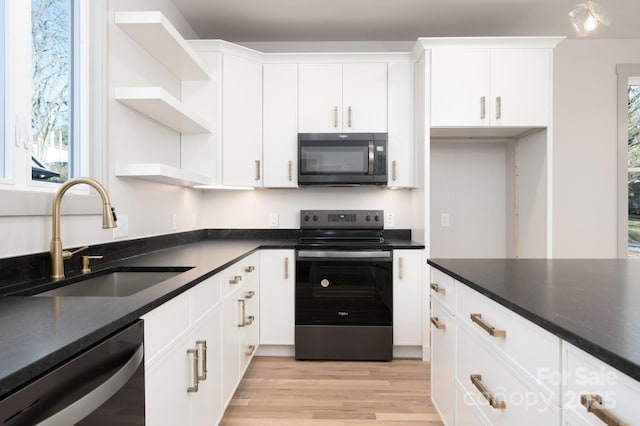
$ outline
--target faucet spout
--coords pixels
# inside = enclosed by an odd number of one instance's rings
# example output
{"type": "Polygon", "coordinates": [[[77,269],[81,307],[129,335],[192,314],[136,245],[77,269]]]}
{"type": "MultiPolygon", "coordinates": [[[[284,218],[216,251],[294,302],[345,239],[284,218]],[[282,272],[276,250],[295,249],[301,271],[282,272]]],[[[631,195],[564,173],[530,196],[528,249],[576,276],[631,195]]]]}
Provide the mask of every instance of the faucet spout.
{"type": "Polygon", "coordinates": [[[61,203],[63,196],[67,191],[71,187],[78,184],[85,184],[94,188],[101,197],[103,205],[103,223],[102,228],[108,229],[117,227],[116,222],[115,212],[111,204],[110,198],[104,187],[97,181],[91,178],[82,177],[69,180],[60,187],[54,197],[52,211],[52,238],[50,244],[51,268],[51,279],[55,281],[64,278],[64,265],[63,260],[71,257],[76,253],[67,252],[62,249],[62,243],[60,237],[60,215],[61,203]]]}

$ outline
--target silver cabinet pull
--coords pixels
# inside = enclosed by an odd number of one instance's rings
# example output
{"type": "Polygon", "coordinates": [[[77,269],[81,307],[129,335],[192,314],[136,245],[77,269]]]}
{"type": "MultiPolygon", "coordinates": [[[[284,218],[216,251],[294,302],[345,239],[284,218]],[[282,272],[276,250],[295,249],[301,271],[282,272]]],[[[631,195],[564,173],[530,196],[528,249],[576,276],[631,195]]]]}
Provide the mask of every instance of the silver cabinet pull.
{"type": "Polygon", "coordinates": [[[436,283],[431,283],[430,286],[431,289],[437,293],[444,294],[442,295],[446,294],[446,289],[444,288],[440,288],[438,284],[436,283]]]}
{"type": "Polygon", "coordinates": [[[471,313],[470,316],[471,320],[478,325],[484,330],[492,337],[505,338],[506,336],[506,330],[497,330],[482,319],[482,315],[478,313],[471,313]]]}
{"type": "Polygon", "coordinates": [[[242,280],[242,276],[238,275],[235,276],[229,280],[229,284],[237,284],[242,280]]]}
{"type": "Polygon", "coordinates": [[[198,382],[198,349],[188,349],[187,354],[192,357],[192,363],[193,381],[192,386],[187,388],[187,392],[191,393],[192,392],[197,392],[199,383],[198,382]]]}
{"type": "Polygon", "coordinates": [[[248,316],[244,322],[246,326],[248,326],[252,325],[255,319],[255,316],[251,315],[249,316],[248,316]]]}
{"type": "Polygon", "coordinates": [[[438,317],[431,317],[430,320],[432,324],[433,324],[435,328],[441,330],[445,330],[446,328],[445,324],[440,323],[438,317]]]}
{"type": "Polygon", "coordinates": [[[292,172],[293,162],[290,160],[288,163],[288,180],[291,181],[292,181],[293,177],[292,176],[292,172]]]}
{"type": "Polygon", "coordinates": [[[197,377],[198,381],[205,381],[207,378],[207,344],[206,340],[198,340],[197,339],[196,344],[201,352],[202,354],[201,358],[202,362],[202,374],[198,374],[197,377]]]}
{"type": "Polygon", "coordinates": [[[496,119],[501,119],[501,96],[497,96],[499,97],[496,97],[496,119]]]}
{"type": "Polygon", "coordinates": [[[238,299],[239,304],[240,302],[241,308],[241,320],[239,324],[238,323],[238,327],[245,327],[246,323],[245,317],[246,313],[246,306],[245,299],[238,299]]]}
{"type": "Polygon", "coordinates": [[[244,299],[249,299],[253,298],[254,294],[255,296],[255,291],[251,290],[251,291],[246,292],[244,297],[246,298],[244,299]]]}
{"type": "Polygon", "coordinates": [[[245,353],[245,356],[249,357],[254,353],[256,346],[254,345],[250,345],[249,344],[248,349],[245,353]]]}
{"type": "Polygon", "coordinates": [[[486,387],[482,382],[482,376],[478,374],[471,374],[470,377],[472,383],[489,403],[493,408],[500,409],[506,409],[506,402],[497,400],[486,387]]]}
{"type": "Polygon", "coordinates": [[[348,108],[348,127],[352,127],[352,108],[350,105],[348,108]]]}
{"type": "Polygon", "coordinates": [[[486,115],[486,99],[483,95],[480,99],[480,119],[485,119],[486,115]]]}
{"type": "Polygon", "coordinates": [[[399,274],[398,276],[401,281],[404,277],[403,257],[399,257],[398,260],[399,274]]]}
{"type": "Polygon", "coordinates": [[[334,106],[334,128],[337,128],[338,124],[338,107],[336,106],[334,106]]]}
{"type": "Polygon", "coordinates": [[[260,168],[261,170],[260,164],[261,166],[261,161],[259,160],[255,160],[256,170],[256,174],[255,181],[260,180],[261,172],[260,168]]]}
{"type": "Polygon", "coordinates": [[[287,279],[289,278],[289,258],[287,257],[285,257],[284,262],[284,278],[287,279]]]}
{"type": "Polygon", "coordinates": [[[606,409],[602,405],[602,396],[598,395],[581,395],[580,398],[581,405],[582,405],[586,408],[587,412],[594,414],[597,418],[603,421],[606,425],[611,426],[626,426],[629,424],[620,420],[606,409]]]}
{"type": "Polygon", "coordinates": [[[395,181],[397,180],[397,162],[398,161],[394,160],[392,162],[392,180],[395,181]]]}
{"type": "Polygon", "coordinates": [[[255,267],[253,266],[248,266],[244,268],[244,271],[248,273],[250,273],[254,271],[255,269],[255,267]]]}

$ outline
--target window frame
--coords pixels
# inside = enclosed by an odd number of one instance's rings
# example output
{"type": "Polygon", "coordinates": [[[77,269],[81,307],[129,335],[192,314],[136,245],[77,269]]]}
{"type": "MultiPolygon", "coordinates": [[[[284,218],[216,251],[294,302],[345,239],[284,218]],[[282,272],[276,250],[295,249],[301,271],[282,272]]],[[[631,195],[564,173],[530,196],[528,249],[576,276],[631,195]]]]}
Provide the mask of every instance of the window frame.
{"type": "Polygon", "coordinates": [[[617,257],[624,259],[628,258],[628,150],[628,87],[631,81],[637,81],[640,77],[640,64],[617,64],[616,69],[618,78],[617,85],[617,112],[618,124],[617,128],[618,152],[618,204],[617,208],[618,224],[618,232],[617,257]]]}
{"type": "MultiPolygon", "coordinates": [[[[30,108],[31,66],[31,1],[5,1],[5,39],[7,55],[5,81],[14,81],[9,77],[20,74],[27,76],[17,89],[5,84],[5,147],[6,162],[5,176],[0,176],[0,217],[13,216],[35,216],[50,215],[53,196],[61,184],[31,180],[30,108]],[[27,113],[27,107],[17,100],[17,93],[26,92],[25,85],[28,90],[28,117],[20,117],[27,113]],[[22,52],[28,45],[28,53],[22,52]],[[10,64],[18,61],[18,66],[10,64]]],[[[107,96],[108,81],[93,81],[106,78],[107,27],[106,18],[109,9],[105,3],[88,0],[72,0],[73,25],[74,29],[73,44],[74,54],[78,59],[73,61],[73,79],[72,102],[76,103],[72,109],[73,131],[77,145],[73,151],[74,176],[91,176],[105,183],[106,160],[104,156],[105,150],[106,108],[103,104],[107,96]]],[[[99,197],[85,186],[81,185],[72,188],[66,197],[63,213],[67,210],[79,215],[101,213],[94,200],[99,197]]]]}

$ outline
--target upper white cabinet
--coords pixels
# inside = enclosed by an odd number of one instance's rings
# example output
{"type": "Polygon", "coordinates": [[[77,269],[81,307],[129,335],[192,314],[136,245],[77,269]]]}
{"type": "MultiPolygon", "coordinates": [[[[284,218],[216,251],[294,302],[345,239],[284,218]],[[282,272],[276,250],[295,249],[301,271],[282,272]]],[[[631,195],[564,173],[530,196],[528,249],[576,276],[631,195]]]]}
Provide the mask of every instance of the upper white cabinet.
{"type": "Polygon", "coordinates": [[[471,40],[467,39],[426,39],[425,47],[431,50],[431,127],[544,127],[549,125],[551,106],[552,49],[560,39],[554,38],[540,38],[528,40],[488,38],[471,40]]]}
{"type": "Polygon", "coordinates": [[[362,132],[370,133],[387,131],[387,63],[349,63],[347,64],[299,64],[299,133],[323,132],[362,132]]]}
{"type": "Polygon", "coordinates": [[[263,186],[275,188],[297,187],[297,145],[298,123],[298,64],[263,64],[263,173],[263,186]]]}
{"type": "Polygon", "coordinates": [[[262,63],[231,54],[225,53],[223,57],[222,70],[222,181],[223,185],[262,187],[262,63]]]}
{"type": "Polygon", "coordinates": [[[415,91],[414,80],[414,64],[410,62],[388,63],[388,168],[389,172],[388,185],[395,187],[415,187],[415,163],[414,108],[414,95],[415,91]]]}

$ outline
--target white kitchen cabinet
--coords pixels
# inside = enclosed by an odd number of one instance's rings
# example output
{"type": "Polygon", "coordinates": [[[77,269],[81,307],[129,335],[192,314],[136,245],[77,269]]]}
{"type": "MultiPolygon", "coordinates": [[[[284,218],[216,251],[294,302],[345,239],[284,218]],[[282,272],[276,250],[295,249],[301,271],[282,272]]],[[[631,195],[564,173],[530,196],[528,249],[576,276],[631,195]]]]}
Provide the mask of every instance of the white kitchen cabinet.
{"type": "Polygon", "coordinates": [[[145,393],[146,423],[150,425],[201,425],[215,423],[221,419],[223,412],[221,390],[221,342],[219,292],[219,280],[215,276],[155,309],[144,316],[145,336],[145,393]],[[203,295],[213,296],[207,300],[202,299],[203,295]]]}
{"type": "Polygon", "coordinates": [[[434,48],[431,53],[431,127],[546,127],[550,121],[552,49],[543,48],[434,48]]]}
{"type": "Polygon", "coordinates": [[[228,53],[224,53],[222,66],[222,184],[232,186],[243,186],[258,187],[262,186],[262,64],[258,62],[228,53]]]}
{"type": "Polygon", "coordinates": [[[299,64],[299,105],[298,128],[301,133],[359,132],[364,133],[387,132],[387,63],[349,63],[347,64],[299,64]]]}
{"type": "Polygon", "coordinates": [[[393,342],[395,346],[422,346],[422,308],[424,301],[422,294],[422,271],[424,267],[424,261],[421,250],[393,250],[393,268],[394,272],[393,285],[393,342]]]}
{"type": "Polygon", "coordinates": [[[605,419],[609,419],[609,424],[625,424],[632,425],[640,419],[640,383],[619,371],[572,345],[564,341],[562,351],[563,377],[566,381],[563,396],[563,420],[565,425],[586,425],[597,426],[605,424],[605,419]],[[591,412],[586,408],[592,406],[591,412]],[[594,399],[599,402],[593,404],[594,399]]]}
{"type": "Polygon", "coordinates": [[[297,145],[298,123],[298,64],[263,64],[263,162],[263,186],[272,188],[297,187],[297,145]]]}
{"type": "Polygon", "coordinates": [[[260,254],[260,297],[260,311],[261,315],[260,330],[260,345],[294,345],[295,341],[295,257],[293,250],[262,250],[260,254]]]}
{"type": "Polygon", "coordinates": [[[222,332],[222,395],[223,407],[228,405],[259,343],[259,272],[260,260],[259,253],[255,253],[241,260],[223,272],[221,276],[223,291],[226,295],[223,303],[221,324],[222,332]]]}
{"type": "Polygon", "coordinates": [[[388,118],[388,167],[389,173],[388,186],[409,188],[415,186],[415,163],[416,159],[415,148],[414,119],[414,95],[415,91],[414,76],[414,64],[409,62],[388,63],[388,104],[387,108],[388,118]]]}
{"type": "Polygon", "coordinates": [[[431,326],[431,393],[433,402],[445,424],[450,425],[456,424],[455,419],[456,412],[455,399],[455,337],[456,333],[454,317],[438,299],[431,297],[431,316],[430,320],[431,326]]]}

